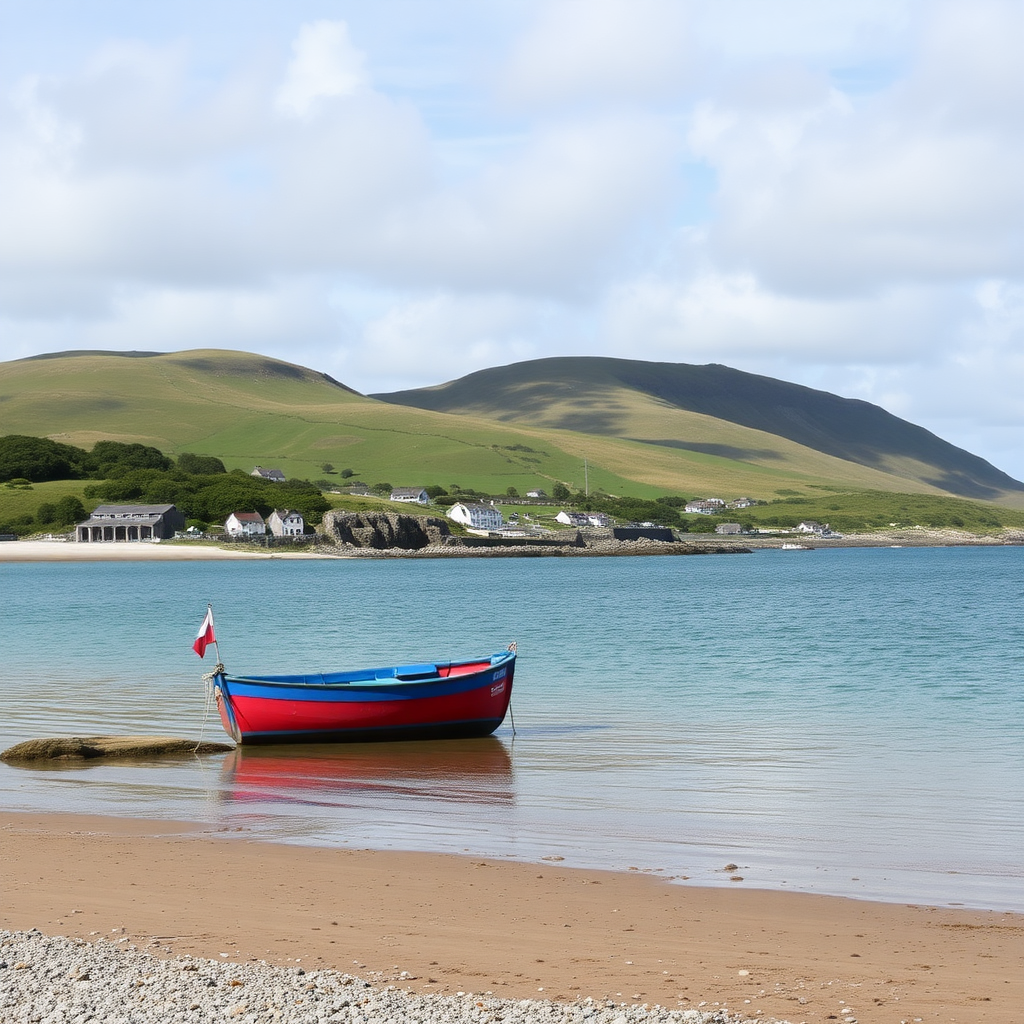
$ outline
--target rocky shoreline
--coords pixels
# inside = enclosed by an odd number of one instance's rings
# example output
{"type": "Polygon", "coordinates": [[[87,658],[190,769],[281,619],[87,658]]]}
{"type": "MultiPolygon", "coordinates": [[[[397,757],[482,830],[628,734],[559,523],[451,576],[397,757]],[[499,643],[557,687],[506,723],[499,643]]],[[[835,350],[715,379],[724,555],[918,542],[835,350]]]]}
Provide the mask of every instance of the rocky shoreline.
{"type": "MultiPolygon", "coordinates": [[[[446,520],[438,517],[386,512],[351,512],[336,510],[326,514],[321,527],[321,537],[340,554],[359,557],[552,557],[719,554],[749,553],[742,545],[702,542],[653,540],[646,537],[627,540],[616,540],[609,531],[586,533],[578,530],[543,538],[497,538],[453,535],[446,520]]],[[[325,547],[322,551],[332,553],[325,547]]]]}
{"type": "Polygon", "coordinates": [[[1024,531],[1008,529],[992,535],[977,535],[954,529],[901,529],[828,537],[812,534],[735,535],[703,534],[681,534],[675,542],[645,538],[617,540],[609,530],[569,531],[546,538],[505,538],[465,537],[452,534],[446,520],[436,517],[384,512],[346,512],[337,510],[324,516],[321,552],[352,557],[419,557],[423,558],[498,557],[604,557],[650,555],[748,554],[757,549],[775,549],[797,545],[803,548],[874,547],[999,546],[1024,544],[1024,531]]]}

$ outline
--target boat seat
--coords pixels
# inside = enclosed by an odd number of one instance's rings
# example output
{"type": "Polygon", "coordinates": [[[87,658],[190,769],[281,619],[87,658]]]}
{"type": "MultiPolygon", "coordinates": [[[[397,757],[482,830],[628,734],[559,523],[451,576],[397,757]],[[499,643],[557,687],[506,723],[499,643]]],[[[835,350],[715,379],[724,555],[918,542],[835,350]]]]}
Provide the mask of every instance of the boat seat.
{"type": "Polygon", "coordinates": [[[400,680],[412,680],[438,677],[438,669],[436,664],[427,664],[400,666],[392,670],[383,678],[394,678],[400,680]]]}

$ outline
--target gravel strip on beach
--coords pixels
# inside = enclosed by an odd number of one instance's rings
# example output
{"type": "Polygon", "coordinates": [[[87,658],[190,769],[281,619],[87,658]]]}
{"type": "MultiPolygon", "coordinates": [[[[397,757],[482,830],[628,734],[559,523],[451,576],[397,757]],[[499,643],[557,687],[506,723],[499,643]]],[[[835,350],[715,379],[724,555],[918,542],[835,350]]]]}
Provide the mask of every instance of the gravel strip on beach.
{"type": "MultiPolygon", "coordinates": [[[[240,964],[193,958],[158,958],[122,940],[92,942],[32,932],[0,931],[0,1019],[7,1024],[197,1024],[225,1019],[243,1024],[315,1024],[333,1022],[449,1024],[703,1024],[736,1024],[749,1018],[733,1016],[723,1009],[674,1011],[663,1008],[587,1000],[567,1004],[538,1000],[511,1000],[470,993],[453,996],[413,994],[392,986],[374,987],[362,979],[334,971],[276,967],[261,962],[240,964]]],[[[756,1021],[772,1024],[769,1018],[758,1016],[756,1021]]]]}

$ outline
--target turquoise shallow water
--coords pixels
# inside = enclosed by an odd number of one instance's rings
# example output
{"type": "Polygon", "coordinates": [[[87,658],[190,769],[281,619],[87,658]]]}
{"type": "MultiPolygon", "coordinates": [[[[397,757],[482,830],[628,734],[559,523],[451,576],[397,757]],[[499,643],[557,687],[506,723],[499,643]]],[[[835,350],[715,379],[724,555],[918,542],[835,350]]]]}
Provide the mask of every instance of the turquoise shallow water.
{"type": "MultiPolygon", "coordinates": [[[[5,692],[0,747],[34,736],[97,732],[199,735],[204,720],[203,669],[190,647],[208,600],[214,603],[223,659],[233,672],[320,670],[491,653],[515,638],[520,652],[513,702],[516,736],[508,720],[491,741],[249,751],[195,761],[31,770],[0,765],[0,799],[5,807],[190,820],[286,842],[461,852],[532,860],[562,856],[566,864],[655,871],[694,883],[780,888],[895,900],[1024,910],[1024,623],[1024,548],[762,551],[750,556],[603,559],[0,564],[1,650],[5,692]],[[732,861],[745,881],[733,884],[722,868],[732,861]]],[[[221,739],[220,722],[211,717],[205,733],[221,739]]]]}

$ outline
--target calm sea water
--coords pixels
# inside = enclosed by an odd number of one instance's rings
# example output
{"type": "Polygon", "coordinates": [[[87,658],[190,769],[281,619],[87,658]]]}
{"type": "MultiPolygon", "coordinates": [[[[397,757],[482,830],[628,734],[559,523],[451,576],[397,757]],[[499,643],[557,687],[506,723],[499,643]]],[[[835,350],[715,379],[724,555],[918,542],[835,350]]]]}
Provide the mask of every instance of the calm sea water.
{"type": "MultiPolygon", "coordinates": [[[[663,873],[687,884],[740,885],[1024,911],[1024,548],[766,551],[747,556],[602,559],[1,564],[3,700],[0,746],[37,736],[83,733],[158,733],[198,737],[204,726],[203,664],[190,649],[208,600],[214,603],[222,656],[233,672],[320,670],[491,653],[515,638],[520,652],[513,701],[515,737],[509,719],[492,740],[243,751],[202,759],[33,770],[0,765],[0,799],[8,809],[55,810],[192,821],[285,842],[458,852],[663,873]]],[[[204,725],[207,737],[223,738],[215,715],[204,725]]]]}

